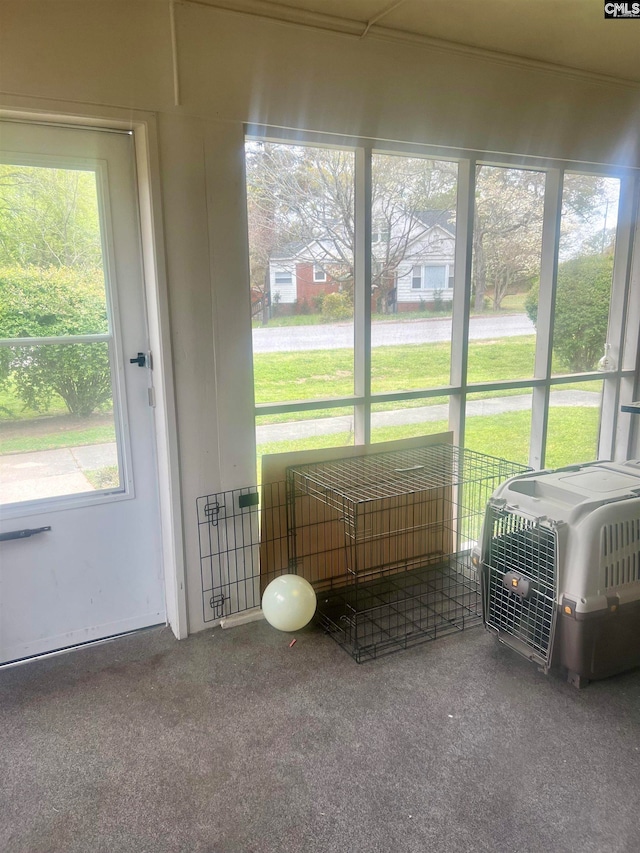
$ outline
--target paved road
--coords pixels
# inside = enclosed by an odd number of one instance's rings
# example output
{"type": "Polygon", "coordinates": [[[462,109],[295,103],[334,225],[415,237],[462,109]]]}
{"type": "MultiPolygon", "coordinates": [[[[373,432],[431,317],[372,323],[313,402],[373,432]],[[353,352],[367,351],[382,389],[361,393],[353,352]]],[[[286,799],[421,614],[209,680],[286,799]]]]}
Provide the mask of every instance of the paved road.
{"type": "MultiPolygon", "coordinates": [[[[260,327],[253,330],[253,353],[260,353],[353,347],[353,323],[337,323],[325,325],[310,326],[260,327]]],[[[372,347],[417,343],[449,341],[451,337],[451,318],[432,318],[419,320],[393,321],[384,321],[372,324],[372,347]]],[[[525,314],[474,317],[470,321],[470,338],[475,340],[535,334],[535,327],[525,314]]]]}

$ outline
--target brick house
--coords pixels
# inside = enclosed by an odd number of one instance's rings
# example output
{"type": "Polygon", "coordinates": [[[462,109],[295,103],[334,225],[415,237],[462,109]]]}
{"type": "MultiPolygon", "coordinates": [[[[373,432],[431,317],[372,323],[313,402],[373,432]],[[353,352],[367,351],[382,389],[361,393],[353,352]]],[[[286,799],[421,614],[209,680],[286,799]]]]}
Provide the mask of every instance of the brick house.
{"type": "MultiPolygon", "coordinates": [[[[438,302],[451,302],[453,289],[455,242],[455,220],[451,211],[426,210],[415,214],[390,230],[380,227],[372,233],[373,272],[372,277],[372,310],[388,313],[416,310],[420,307],[431,307],[438,302]]],[[[320,296],[342,291],[351,277],[348,265],[340,262],[339,248],[329,240],[314,240],[308,243],[303,242],[289,243],[271,254],[269,269],[269,294],[271,309],[281,314],[316,313],[320,296]]]]}

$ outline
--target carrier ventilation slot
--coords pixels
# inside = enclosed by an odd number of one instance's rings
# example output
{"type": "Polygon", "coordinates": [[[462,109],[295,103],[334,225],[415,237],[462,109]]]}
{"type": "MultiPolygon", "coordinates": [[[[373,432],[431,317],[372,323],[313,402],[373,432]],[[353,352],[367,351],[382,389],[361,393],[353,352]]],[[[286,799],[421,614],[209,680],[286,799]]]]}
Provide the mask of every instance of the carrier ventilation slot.
{"type": "Polygon", "coordinates": [[[601,531],[601,577],[604,577],[604,588],[609,590],[640,581],[640,518],[604,525],[601,531]]]}
{"type": "Polygon", "coordinates": [[[487,624],[499,631],[502,639],[509,644],[511,638],[516,646],[527,649],[527,655],[545,665],[549,663],[555,623],[556,573],[556,536],[554,531],[508,511],[491,510],[491,538],[485,561],[487,576],[486,602],[487,624]]]}

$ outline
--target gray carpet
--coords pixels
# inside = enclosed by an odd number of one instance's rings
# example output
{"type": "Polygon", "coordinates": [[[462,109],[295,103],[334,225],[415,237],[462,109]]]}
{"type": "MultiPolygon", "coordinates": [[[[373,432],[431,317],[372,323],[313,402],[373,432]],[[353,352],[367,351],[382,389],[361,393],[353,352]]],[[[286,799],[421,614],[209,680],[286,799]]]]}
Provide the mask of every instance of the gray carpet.
{"type": "Polygon", "coordinates": [[[178,643],[166,629],[158,629],[0,672],[0,749],[2,778],[0,848],[4,853],[269,853],[375,853],[579,851],[635,853],[640,849],[640,670],[594,684],[580,692],[555,675],[546,676],[478,628],[360,666],[315,628],[298,632],[296,645],[263,622],[224,631],[216,628],[178,643]]]}

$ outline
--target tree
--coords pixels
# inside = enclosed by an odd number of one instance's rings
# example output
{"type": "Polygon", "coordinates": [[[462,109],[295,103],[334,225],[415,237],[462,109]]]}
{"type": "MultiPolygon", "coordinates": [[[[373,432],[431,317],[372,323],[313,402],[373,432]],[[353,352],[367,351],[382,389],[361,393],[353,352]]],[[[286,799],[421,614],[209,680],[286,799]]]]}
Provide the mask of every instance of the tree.
{"type": "MultiPolygon", "coordinates": [[[[353,286],[355,238],[354,199],[354,156],[351,151],[263,142],[249,142],[246,149],[251,273],[252,288],[257,294],[267,290],[269,262],[277,249],[284,265],[288,256],[292,274],[296,261],[319,266],[346,291],[353,286]]],[[[481,311],[489,294],[495,310],[499,310],[506,295],[516,289],[528,289],[539,272],[546,175],[544,171],[479,164],[476,170],[476,186],[472,280],[475,310],[481,311]]],[[[419,216],[427,211],[447,213],[449,223],[454,219],[457,178],[457,163],[388,154],[374,153],[372,163],[372,230],[377,237],[372,249],[372,288],[383,310],[400,264],[408,258],[426,230],[419,216]]],[[[566,174],[563,189],[562,249],[566,260],[596,227],[600,245],[606,230],[606,205],[616,209],[612,180],[593,175],[566,174]]]]}
{"type": "MultiPolygon", "coordinates": [[[[516,289],[528,289],[539,273],[546,174],[540,171],[478,165],[476,173],[476,197],[473,242],[473,273],[472,282],[475,310],[482,310],[487,293],[491,295],[494,310],[499,310],[505,296],[516,289]]],[[[601,224],[604,209],[604,229],[606,233],[607,209],[614,220],[620,182],[598,176],[573,173],[565,175],[563,185],[563,207],[561,223],[561,258],[565,260],[584,250],[585,239],[590,236],[598,252],[603,248],[604,233],[601,224]]]]}
{"type": "Polygon", "coordinates": [[[545,178],[545,173],[518,169],[479,165],[476,172],[476,196],[473,238],[473,280],[474,306],[476,311],[482,311],[487,292],[491,292],[494,310],[499,310],[503,299],[517,282],[526,282],[538,271],[540,258],[545,178]]]}
{"type": "MultiPolygon", "coordinates": [[[[35,338],[104,333],[108,331],[98,203],[95,175],[89,171],[18,165],[0,165],[0,339],[35,338]]],[[[55,393],[62,397],[70,413],[83,418],[111,401],[111,381],[107,343],[77,344],[52,343],[39,345],[0,346],[0,382],[12,388],[25,405],[37,411],[46,411],[55,393]]]]}
{"type": "MultiPolygon", "coordinates": [[[[555,303],[553,351],[565,368],[571,373],[586,372],[594,370],[603,352],[607,335],[610,298],[613,268],[613,254],[581,255],[561,263],[558,268],[556,299],[555,303]]],[[[533,323],[537,322],[539,284],[535,284],[526,302],[526,310],[533,323]]]]}
{"type": "MultiPolygon", "coordinates": [[[[252,141],[246,149],[251,286],[254,292],[262,292],[267,287],[269,262],[276,249],[284,256],[288,250],[299,262],[312,264],[322,269],[345,291],[350,292],[353,286],[355,246],[354,157],[351,151],[252,141]]],[[[454,204],[457,174],[457,164],[376,153],[373,163],[372,209],[373,229],[379,237],[373,248],[372,288],[382,306],[387,305],[387,296],[395,284],[395,272],[425,228],[416,215],[420,211],[449,209],[454,204]]]]}
{"type": "Polygon", "coordinates": [[[89,268],[100,268],[102,261],[102,254],[95,174],[87,171],[0,164],[0,265],[38,266],[42,267],[61,266],[89,268]]]}
{"type": "MultiPolygon", "coordinates": [[[[24,268],[15,266],[0,269],[0,337],[7,339],[105,333],[108,329],[104,285],[101,271],[77,270],[66,267],[43,269],[32,266],[24,268]]],[[[85,417],[111,401],[111,383],[107,343],[72,344],[20,345],[0,348],[0,381],[14,386],[23,403],[37,411],[46,411],[55,392],[63,399],[70,413],[77,417],[85,417]]]]}

